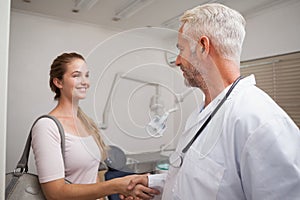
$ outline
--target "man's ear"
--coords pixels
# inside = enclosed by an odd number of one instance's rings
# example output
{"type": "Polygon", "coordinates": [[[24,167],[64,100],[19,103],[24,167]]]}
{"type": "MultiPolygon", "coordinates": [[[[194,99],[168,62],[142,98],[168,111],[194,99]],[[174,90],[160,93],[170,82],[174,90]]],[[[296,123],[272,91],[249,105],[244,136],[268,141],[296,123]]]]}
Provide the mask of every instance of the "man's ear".
{"type": "Polygon", "coordinates": [[[62,87],[62,80],[57,79],[59,78],[54,78],[53,81],[54,85],[58,88],[61,89],[62,87]]]}
{"type": "Polygon", "coordinates": [[[203,55],[207,55],[209,51],[210,43],[209,38],[205,36],[201,36],[198,41],[197,48],[197,53],[199,57],[201,53],[202,57],[203,55]]]}

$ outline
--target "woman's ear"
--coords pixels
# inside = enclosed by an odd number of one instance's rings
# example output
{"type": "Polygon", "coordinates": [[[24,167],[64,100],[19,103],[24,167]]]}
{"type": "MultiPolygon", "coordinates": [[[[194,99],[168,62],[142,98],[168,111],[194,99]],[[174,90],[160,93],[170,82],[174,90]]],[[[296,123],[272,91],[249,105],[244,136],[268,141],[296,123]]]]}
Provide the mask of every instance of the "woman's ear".
{"type": "Polygon", "coordinates": [[[54,85],[58,88],[61,89],[62,87],[62,80],[57,79],[59,78],[54,78],[53,81],[54,85]]]}

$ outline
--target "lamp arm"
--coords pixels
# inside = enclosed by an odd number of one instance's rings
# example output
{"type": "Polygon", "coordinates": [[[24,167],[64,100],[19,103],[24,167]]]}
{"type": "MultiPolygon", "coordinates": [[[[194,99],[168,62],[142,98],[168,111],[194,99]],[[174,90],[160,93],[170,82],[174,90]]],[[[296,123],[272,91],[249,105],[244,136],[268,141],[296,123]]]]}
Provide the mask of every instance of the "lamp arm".
{"type": "Polygon", "coordinates": [[[189,89],[182,93],[178,94],[176,94],[175,104],[176,103],[177,104],[181,102],[183,102],[184,99],[191,93],[196,89],[194,88],[190,88],[192,89],[189,89]]]}
{"type": "Polygon", "coordinates": [[[101,123],[99,128],[102,129],[107,129],[108,125],[108,116],[110,108],[110,103],[114,88],[115,88],[115,85],[118,79],[120,79],[121,75],[120,73],[116,73],[113,80],[108,96],[107,100],[106,101],[102,115],[102,121],[103,119],[102,123],[101,123]]]}
{"type": "Polygon", "coordinates": [[[111,100],[115,87],[117,81],[122,78],[123,79],[124,79],[141,83],[144,83],[155,87],[159,86],[159,84],[154,82],[145,81],[140,79],[135,78],[126,76],[119,72],[120,73],[116,73],[113,80],[108,96],[103,110],[102,116],[102,120],[103,120],[100,124],[99,128],[102,129],[107,129],[108,125],[108,117],[110,109],[111,101],[111,100]]]}

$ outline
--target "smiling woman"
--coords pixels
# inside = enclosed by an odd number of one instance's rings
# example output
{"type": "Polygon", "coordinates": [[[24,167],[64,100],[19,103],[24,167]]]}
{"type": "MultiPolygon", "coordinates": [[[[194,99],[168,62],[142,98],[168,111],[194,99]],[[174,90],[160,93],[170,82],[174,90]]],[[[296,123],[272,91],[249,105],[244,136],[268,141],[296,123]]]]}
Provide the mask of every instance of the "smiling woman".
{"type": "MultiPolygon", "coordinates": [[[[45,118],[37,121],[32,130],[32,146],[36,164],[39,180],[44,193],[47,199],[96,199],[104,197],[111,194],[119,193],[128,196],[139,197],[145,199],[149,199],[156,191],[141,185],[129,191],[127,187],[132,178],[137,176],[128,176],[123,178],[119,178],[104,182],[100,182],[98,174],[99,163],[106,158],[106,147],[100,135],[99,130],[96,125],[82,110],[79,106],[79,101],[85,99],[87,90],[90,86],[89,79],[89,71],[85,60],[80,54],[74,53],[64,53],[56,58],[51,65],[49,85],[51,89],[55,94],[54,100],[57,100],[57,105],[49,114],[59,120],[63,127],[65,134],[65,150],[64,161],[61,154],[60,139],[58,129],[52,121],[45,118]],[[66,184],[65,179],[71,182],[73,184],[66,184]],[[55,165],[49,165],[49,163],[55,163],[55,165]]],[[[147,185],[147,176],[140,176],[144,181],[143,185],[147,185]]]]}

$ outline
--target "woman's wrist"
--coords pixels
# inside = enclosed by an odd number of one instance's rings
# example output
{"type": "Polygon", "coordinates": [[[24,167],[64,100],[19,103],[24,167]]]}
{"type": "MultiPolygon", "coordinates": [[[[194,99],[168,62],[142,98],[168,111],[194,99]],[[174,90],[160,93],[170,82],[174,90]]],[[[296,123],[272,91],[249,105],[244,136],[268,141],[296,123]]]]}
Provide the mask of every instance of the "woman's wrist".
{"type": "Polygon", "coordinates": [[[115,178],[107,182],[111,182],[111,187],[109,187],[113,190],[112,191],[111,190],[112,194],[117,194],[124,193],[125,190],[127,190],[127,185],[122,182],[125,182],[121,179],[123,178],[115,178]]]}

